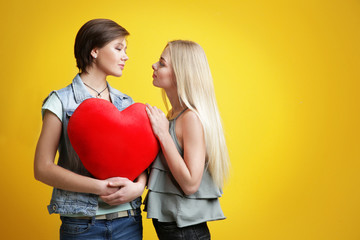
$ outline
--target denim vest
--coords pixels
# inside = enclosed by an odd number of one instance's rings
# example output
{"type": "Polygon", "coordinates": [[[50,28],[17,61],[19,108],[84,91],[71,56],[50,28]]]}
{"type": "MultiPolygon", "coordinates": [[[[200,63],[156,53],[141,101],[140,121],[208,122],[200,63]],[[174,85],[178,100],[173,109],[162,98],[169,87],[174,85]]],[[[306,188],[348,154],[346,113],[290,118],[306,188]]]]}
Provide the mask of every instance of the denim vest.
{"type": "MultiPolygon", "coordinates": [[[[85,100],[93,97],[87,90],[78,73],[70,85],[60,90],[51,92],[49,96],[54,93],[58,96],[62,104],[63,113],[62,120],[62,131],[58,150],[59,154],[58,165],[69,170],[81,175],[92,177],[90,173],[86,170],[72,146],[69,140],[67,132],[67,127],[70,117],[79,105],[85,100]]],[[[78,214],[88,216],[94,216],[98,208],[98,195],[87,193],[72,192],[60,189],[54,188],[50,205],[48,205],[48,210],[50,214],[54,213],[65,214],[78,214]]],[[[132,98],[114,89],[108,85],[110,96],[112,102],[118,110],[122,110],[134,103],[132,98]]],[[[141,196],[130,203],[133,209],[139,208],[141,204],[141,196]]]]}

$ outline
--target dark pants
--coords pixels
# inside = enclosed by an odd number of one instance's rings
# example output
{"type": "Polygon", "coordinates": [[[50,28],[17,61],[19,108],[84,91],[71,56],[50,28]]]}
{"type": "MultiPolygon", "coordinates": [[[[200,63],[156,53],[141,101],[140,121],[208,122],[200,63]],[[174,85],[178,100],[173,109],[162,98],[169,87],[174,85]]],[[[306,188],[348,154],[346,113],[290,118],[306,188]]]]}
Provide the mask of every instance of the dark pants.
{"type": "Polygon", "coordinates": [[[206,222],[181,228],[177,227],[176,223],[174,222],[160,222],[156,219],[153,219],[153,224],[157,233],[158,238],[161,240],[209,240],[210,238],[210,233],[206,222]]]}

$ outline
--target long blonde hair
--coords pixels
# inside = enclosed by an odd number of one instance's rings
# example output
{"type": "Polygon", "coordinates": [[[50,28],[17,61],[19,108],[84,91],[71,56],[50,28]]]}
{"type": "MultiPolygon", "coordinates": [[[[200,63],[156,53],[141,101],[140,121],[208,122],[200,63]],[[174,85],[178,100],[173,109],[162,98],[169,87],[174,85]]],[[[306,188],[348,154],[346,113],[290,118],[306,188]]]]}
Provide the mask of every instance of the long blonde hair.
{"type": "MultiPolygon", "coordinates": [[[[220,117],[218,109],[214,90],[213,81],[208,62],[204,51],[200,45],[192,41],[176,40],[168,43],[167,47],[169,48],[172,65],[176,79],[177,91],[179,97],[180,103],[196,113],[202,122],[205,137],[207,161],[207,166],[214,181],[217,186],[222,187],[228,175],[229,169],[229,157],[220,117]]],[[[167,106],[166,99],[163,94],[163,100],[167,106]]]]}

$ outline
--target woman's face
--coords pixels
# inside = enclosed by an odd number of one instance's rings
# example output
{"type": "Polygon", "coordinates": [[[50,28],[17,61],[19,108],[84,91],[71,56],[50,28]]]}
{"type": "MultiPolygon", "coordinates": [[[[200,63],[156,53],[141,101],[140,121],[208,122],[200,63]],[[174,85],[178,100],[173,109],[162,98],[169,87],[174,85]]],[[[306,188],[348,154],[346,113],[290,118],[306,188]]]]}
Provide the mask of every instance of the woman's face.
{"type": "Polygon", "coordinates": [[[125,66],[125,62],[129,59],[126,53],[127,46],[126,41],[124,37],[120,37],[108,43],[101,48],[96,48],[92,50],[91,54],[93,58],[95,58],[94,64],[96,65],[98,69],[107,75],[111,75],[113,76],[120,77],[125,66]]]}
{"type": "Polygon", "coordinates": [[[167,89],[172,87],[176,87],[176,84],[175,77],[171,62],[170,56],[170,52],[168,47],[166,47],[161,55],[159,61],[153,64],[152,67],[154,71],[153,74],[153,85],[160,88],[167,89]]]}

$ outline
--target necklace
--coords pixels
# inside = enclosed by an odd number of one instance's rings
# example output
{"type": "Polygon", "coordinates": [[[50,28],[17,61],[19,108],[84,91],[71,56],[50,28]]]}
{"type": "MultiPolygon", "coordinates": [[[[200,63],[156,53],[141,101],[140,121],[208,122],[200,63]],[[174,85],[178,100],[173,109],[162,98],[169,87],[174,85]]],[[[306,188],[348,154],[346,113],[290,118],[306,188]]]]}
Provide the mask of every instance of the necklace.
{"type": "Polygon", "coordinates": [[[105,91],[108,87],[108,85],[106,85],[106,86],[103,90],[99,92],[95,89],[90,86],[84,82],[83,81],[84,85],[85,85],[97,93],[97,97],[96,95],[97,98],[101,98],[101,93],[105,91]]]}

